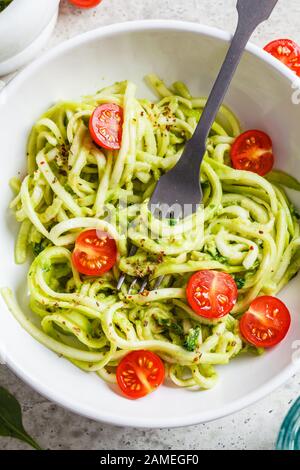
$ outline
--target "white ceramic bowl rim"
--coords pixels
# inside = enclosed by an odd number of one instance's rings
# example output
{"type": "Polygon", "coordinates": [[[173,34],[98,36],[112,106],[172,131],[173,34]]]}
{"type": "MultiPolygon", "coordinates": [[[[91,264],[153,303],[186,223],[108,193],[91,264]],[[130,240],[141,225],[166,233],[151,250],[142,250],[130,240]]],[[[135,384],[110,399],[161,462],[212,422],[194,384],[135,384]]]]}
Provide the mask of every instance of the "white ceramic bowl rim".
{"type": "MultiPolygon", "coordinates": [[[[38,378],[26,373],[14,360],[8,350],[5,358],[7,364],[19,377],[44,396],[64,407],[79,414],[95,420],[121,426],[146,427],[150,428],[157,427],[181,427],[215,420],[236,412],[250,405],[263,398],[285,383],[289,379],[300,369],[300,361],[291,364],[257,390],[252,392],[228,405],[207,412],[195,413],[194,417],[180,418],[172,417],[162,420],[158,417],[149,420],[134,418],[128,419],[121,416],[116,417],[102,409],[92,412],[76,402],[72,402],[66,397],[40,382],[38,378]]],[[[231,34],[214,28],[193,23],[169,20],[144,20],[110,25],[85,33],[63,43],[48,52],[28,66],[9,83],[1,93],[13,94],[16,87],[42,65],[52,58],[60,55],[78,46],[96,38],[110,37],[116,34],[130,32],[138,32],[146,30],[171,30],[198,33],[227,42],[231,39],[231,34]]],[[[300,79],[283,64],[258,47],[250,43],[247,47],[247,51],[270,65],[291,82],[295,87],[300,88],[300,79]]]]}

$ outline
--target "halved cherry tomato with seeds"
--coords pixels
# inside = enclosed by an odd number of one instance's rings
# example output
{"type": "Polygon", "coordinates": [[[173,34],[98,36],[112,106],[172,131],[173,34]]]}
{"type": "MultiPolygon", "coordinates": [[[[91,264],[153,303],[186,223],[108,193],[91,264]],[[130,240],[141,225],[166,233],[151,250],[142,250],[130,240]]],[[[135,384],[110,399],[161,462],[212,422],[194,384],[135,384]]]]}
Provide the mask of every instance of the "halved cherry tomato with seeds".
{"type": "Polygon", "coordinates": [[[230,313],[236,303],[238,296],[238,289],[233,277],[228,274],[221,272],[205,270],[195,273],[190,279],[186,289],[187,299],[194,312],[200,316],[211,319],[221,318],[230,313]]]}
{"type": "Polygon", "coordinates": [[[93,229],[81,233],[77,238],[72,256],[72,262],[78,272],[88,276],[95,276],[97,277],[109,271],[115,265],[117,258],[117,246],[115,240],[106,232],[93,229]]]}
{"type": "Polygon", "coordinates": [[[123,109],[117,105],[112,103],[108,103],[99,106],[95,109],[90,119],[89,128],[92,138],[97,145],[110,150],[119,150],[121,146],[123,126],[123,109]]]}
{"type": "Polygon", "coordinates": [[[133,351],[123,358],[118,366],[116,375],[118,384],[121,390],[126,397],[132,399],[139,399],[153,392],[163,383],[165,375],[164,365],[161,359],[154,352],[141,350],[142,351],[133,351]]]}
{"type": "Polygon", "coordinates": [[[83,8],[92,8],[96,6],[101,3],[102,0],[69,0],[69,2],[78,7],[83,8]]]}
{"type": "Polygon", "coordinates": [[[274,297],[268,296],[262,296],[253,301],[249,309],[242,317],[240,321],[240,330],[242,335],[247,342],[257,347],[268,348],[275,346],[285,338],[289,330],[291,323],[291,317],[289,311],[283,302],[274,297]]]}
{"type": "Polygon", "coordinates": [[[274,57],[282,62],[299,76],[300,76],[300,46],[292,40],[288,39],[279,39],[271,42],[265,46],[264,50],[269,53],[274,57]]]}
{"type": "Polygon", "coordinates": [[[259,174],[260,176],[264,176],[271,171],[274,165],[274,159],[272,139],[265,133],[258,130],[249,130],[238,137],[233,144],[231,150],[231,159],[233,167],[238,170],[250,171],[259,174]]]}

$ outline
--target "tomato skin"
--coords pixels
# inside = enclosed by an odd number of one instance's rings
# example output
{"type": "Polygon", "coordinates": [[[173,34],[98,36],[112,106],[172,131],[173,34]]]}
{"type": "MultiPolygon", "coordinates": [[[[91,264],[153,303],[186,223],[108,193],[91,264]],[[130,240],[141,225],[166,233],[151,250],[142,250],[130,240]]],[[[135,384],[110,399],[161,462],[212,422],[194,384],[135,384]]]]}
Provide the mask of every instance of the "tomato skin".
{"type": "Polygon", "coordinates": [[[266,133],[258,130],[250,130],[238,136],[232,146],[230,155],[233,167],[238,170],[250,171],[256,173],[261,176],[264,176],[272,170],[275,160],[273,152],[273,146],[272,141],[266,133]]]}
{"type": "Polygon", "coordinates": [[[80,233],[76,241],[74,250],[72,254],[72,262],[78,272],[84,275],[98,277],[111,270],[117,259],[117,246],[115,240],[106,232],[94,229],[80,233]]]}
{"type": "Polygon", "coordinates": [[[95,7],[100,4],[102,0],[69,0],[69,2],[76,6],[80,8],[86,8],[86,9],[95,7]]]}
{"type": "Polygon", "coordinates": [[[237,286],[233,278],[228,274],[216,271],[210,271],[200,271],[194,274],[189,281],[186,290],[187,299],[194,312],[200,316],[210,319],[216,319],[221,318],[229,314],[236,303],[238,296],[238,291],[237,286]]]}
{"type": "Polygon", "coordinates": [[[89,122],[89,128],[92,138],[97,145],[106,149],[113,150],[119,150],[121,147],[123,124],[123,109],[117,105],[112,103],[109,103],[98,106],[94,111],[89,122]]]}
{"type": "Polygon", "coordinates": [[[275,346],[285,339],[291,324],[291,317],[289,311],[283,302],[274,297],[268,296],[262,296],[253,301],[249,309],[242,317],[240,321],[240,330],[242,335],[247,342],[256,347],[270,348],[275,346]]]}
{"type": "Polygon", "coordinates": [[[128,398],[134,400],[144,397],[150,393],[154,392],[163,382],[165,377],[165,370],[164,365],[159,356],[152,352],[142,350],[140,351],[134,351],[125,356],[121,361],[118,366],[116,374],[119,387],[124,395],[128,398]]]}
{"type": "Polygon", "coordinates": [[[288,39],[279,39],[271,42],[264,47],[264,50],[269,53],[274,57],[282,62],[299,76],[300,76],[300,46],[292,40],[288,39]]]}

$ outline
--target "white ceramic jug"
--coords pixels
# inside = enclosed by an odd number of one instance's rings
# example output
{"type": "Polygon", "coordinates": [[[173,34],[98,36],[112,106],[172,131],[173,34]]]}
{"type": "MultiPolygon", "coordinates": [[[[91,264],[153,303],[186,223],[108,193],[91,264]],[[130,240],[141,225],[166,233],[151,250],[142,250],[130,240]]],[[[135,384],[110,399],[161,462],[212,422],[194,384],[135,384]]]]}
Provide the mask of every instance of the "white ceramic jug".
{"type": "Polygon", "coordinates": [[[43,46],[51,34],[56,23],[59,5],[59,0],[13,0],[0,14],[0,76],[11,72],[17,69],[33,58],[43,46]]]}

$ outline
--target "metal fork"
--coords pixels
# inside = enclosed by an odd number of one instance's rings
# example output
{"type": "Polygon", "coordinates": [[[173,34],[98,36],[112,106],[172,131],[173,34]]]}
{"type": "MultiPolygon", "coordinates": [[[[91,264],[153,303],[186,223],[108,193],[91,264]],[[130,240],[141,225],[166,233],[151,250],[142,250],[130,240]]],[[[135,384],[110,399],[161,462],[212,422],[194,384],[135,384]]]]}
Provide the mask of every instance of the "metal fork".
{"type": "MultiPolygon", "coordinates": [[[[166,218],[172,213],[172,218],[181,218],[195,213],[203,198],[203,194],[200,182],[200,168],[206,152],[206,142],[213,124],[241,59],[246,46],[250,38],[257,26],[268,19],[279,0],[237,0],[238,25],[225,59],[202,114],[201,118],[193,135],[186,145],[181,158],[175,167],[160,178],[158,183],[149,203],[149,208],[155,217],[166,218]]],[[[120,290],[125,280],[125,275],[121,275],[118,284],[120,290]]],[[[140,292],[144,291],[147,286],[148,280],[144,279],[140,292]]],[[[138,248],[132,246],[129,255],[134,256],[138,248]]],[[[137,282],[137,278],[132,282],[131,289],[137,282]]],[[[156,287],[160,285],[162,278],[157,281],[156,287]]]]}

